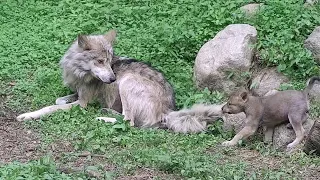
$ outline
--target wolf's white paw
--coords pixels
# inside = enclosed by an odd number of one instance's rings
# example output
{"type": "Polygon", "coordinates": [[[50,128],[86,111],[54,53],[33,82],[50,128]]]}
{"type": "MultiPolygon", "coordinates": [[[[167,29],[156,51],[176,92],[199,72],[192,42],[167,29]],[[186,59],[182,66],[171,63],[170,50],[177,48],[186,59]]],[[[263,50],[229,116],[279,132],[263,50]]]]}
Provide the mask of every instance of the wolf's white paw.
{"type": "Polygon", "coordinates": [[[60,105],[67,104],[68,103],[66,99],[62,98],[57,98],[55,102],[56,105],[60,105]]]}
{"type": "Polygon", "coordinates": [[[102,117],[98,117],[95,119],[99,120],[103,120],[104,122],[111,123],[115,123],[117,120],[114,118],[102,117]]]}
{"type": "Polygon", "coordinates": [[[130,126],[133,127],[134,127],[135,123],[134,125],[134,121],[130,121],[130,126]]]}
{"type": "Polygon", "coordinates": [[[30,113],[25,113],[20,115],[16,118],[18,121],[22,121],[29,120],[38,119],[39,118],[38,115],[32,112],[28,112],[30,113]]]}
{"type": "Polygon", "coordinates": [[[231,141],[224,141],[222,144],[222,146],[233,146],[237,144],[235,143],[234,143],[231,141]]]}

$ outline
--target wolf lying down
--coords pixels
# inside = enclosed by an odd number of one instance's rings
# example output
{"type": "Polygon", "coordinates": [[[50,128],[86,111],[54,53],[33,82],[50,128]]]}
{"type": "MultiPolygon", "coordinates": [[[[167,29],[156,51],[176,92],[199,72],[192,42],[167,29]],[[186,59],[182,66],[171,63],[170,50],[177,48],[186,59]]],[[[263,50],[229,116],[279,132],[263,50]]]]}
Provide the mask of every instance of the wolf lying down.
{"type": "Polygon", "coordinates": [[[254,134],[260,124],[265,127],[264,138],[266,142],[272,142],[273,133],[275,126],[288,122],[290,123],[296,135],[295,140],[287,146],[287,150],[291,150],[299,144],[303,140],[305,131],[302,125],[307,119],[309,109],[308,96],[310,90],[312,89],[313,85],[316,81],[320,81],[320,77],[312,77],[308,82],[305,90],[301,91],[291,90],[281,91],[269,96],[259,97],[252,96],[248,91],[244,90],[239,91],[231,95],[226,105],[225,104],[222,108],[223,113],[236,114],[242,112],[246,113],[245,126],[231,141],[222,142],[224,146],[235,146],[240,139],[244,139],[254,134]]]}
{"type": "MultiPolygon", "coordinates": [[[[48,114],[61,110],[71,109],[73,105],[79,105],[82,107],[86,107],[88,103],[96,99],[101,103],[103,107],[112,109],[123,114],[125,120],[130,120],[131,126],[146,127],[165,127],[177,132],[187,133],[188,132],[199,132],[205,130],[207,123],[217,120],[222,114],[221,109],[222,105],[205,105],[199,104],[194,106],[190,109],[175,111],[175,102],[173,88],[164,77],[162,73],[143,63],[132,59],[127,59],[121,60],[114,55],[112,46],[116,36],[116,32],[113,29],[104,35],[79,35],[77,39],[71,46],[61,60],[60,63],[63,73],[64,84],[72,89],[76,93],[64,97],[58,98],[55,105],[49,106],[36,111],[22,114],[17,117],[18,121],[36,119],[48,114]]],[[[116,121],[112,118],[99,117],[106,121],[116,121]]]]}

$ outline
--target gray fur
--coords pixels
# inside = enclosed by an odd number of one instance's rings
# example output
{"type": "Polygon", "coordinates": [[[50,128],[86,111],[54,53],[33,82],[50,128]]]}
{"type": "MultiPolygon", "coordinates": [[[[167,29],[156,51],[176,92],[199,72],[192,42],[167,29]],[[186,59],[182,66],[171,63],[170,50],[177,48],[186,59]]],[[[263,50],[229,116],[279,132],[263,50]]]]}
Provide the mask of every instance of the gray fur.
{"type": "MultiPolygon", "coordinates": [[[[202,105],[195,106],[188,110],[175,111],[175,105],[174,92],[171,86],[161,73],[144,63],[129,59],[122,59],[113,55],[112,44],[115,38],[115,31],[110,31],[105,35],[78,36],[78,38],[71,46],[62,58],[60,62],[63,74],[64,84],[72,89],[76,93],[74,94],[59,98],[55,101],[57,105],[49,106],[50,112],[47,107],[37,111],[23,114],[17,117],[18,120],[36,119],[46,114],[50,114],[60,109],[69,109],[73,106],[66,106],[66,103],[74,102],[70,105],[75,105],[79,104],[82,107],[86,107],[88,103],[97,100],[101,103],[103,107],[112,109],[123,114],[125,120],[130,120],[131,125],[139,127],[161,127],[164,125],[173,131],[185,133],[190,132],[199,132],[205,130],[207,122],[213,121],[222,115],[221,106],[217,105],[206,106],[202,105]]],[[[107,121],[114,122],[109,118],[99,117],[107,121]]]]}
{"type": "Polygon", "coordinates": [[[196,104],[190,109],[185,109],[178,111],[174,111],[170,113],[166,116],[166,119],[165,124],[167,128],[172,130],[175,132],[187,133],[190,132],[194,133],[204,131],[206,128],[208,123],[213,122],[219,118],[221,117],[221,109],[223,105],[210,105],[196,104]]]}

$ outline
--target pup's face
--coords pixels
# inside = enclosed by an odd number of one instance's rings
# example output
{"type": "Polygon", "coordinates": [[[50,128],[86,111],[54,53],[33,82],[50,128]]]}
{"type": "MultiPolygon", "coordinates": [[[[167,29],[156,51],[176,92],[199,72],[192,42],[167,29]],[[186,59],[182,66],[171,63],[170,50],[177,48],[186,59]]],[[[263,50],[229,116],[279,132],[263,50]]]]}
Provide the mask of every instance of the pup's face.
{"type": "Polygon", "coordinates": [[[230,96],[229,100],[228,100],[227,104],[222,107],[222,112],[225,113],[232,114],[236,114],[244,111],[246,104],[246,103],[248,99],[248,92],[238,92],[230,96]]]}
{"type": "Polygon", "coordinates": [[[91,75],[105,83],[111,83],[115,81],[116,79],[115,75],[111,67],[112,62],[113,52],[112,45],[114,41],[116,36],[116,31],[112,30],[110,31],[104,35],[93,36],[89,36],[79,35],[78,38],[78,45],[83,51],[81,54],[85,60],[86,62],[84,66],[86,71],[90,71],[91,75]]]}

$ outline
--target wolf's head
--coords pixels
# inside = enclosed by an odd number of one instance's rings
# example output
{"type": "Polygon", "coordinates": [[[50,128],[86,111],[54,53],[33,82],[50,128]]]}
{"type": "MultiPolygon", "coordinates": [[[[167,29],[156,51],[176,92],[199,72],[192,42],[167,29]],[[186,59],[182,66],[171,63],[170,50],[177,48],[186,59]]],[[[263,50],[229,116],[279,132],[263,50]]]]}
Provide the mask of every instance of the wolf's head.
{"type": "Polygon", "coordinates": [[[77,44],[80,51],[78,60],[81,60],[78,65],[87,72],[91,73],[91,75],[105,83],[113,83],[116,79],[115,75],[111,67],[113,54],[113,50],[112,46],[116,36],[116,30],[111,30],[104,35],[79,35],[77,40],[77,44]]]}
{"type": "Polygon", "coordinates": [[[249,92],[247,91],[237,91],[229,97],[228,101],[222,108],[222,112],[225,113],[232,114],[236,114],[242,112],[244,112],[245,107],[248,100],[249,94],[249,92]]]}

